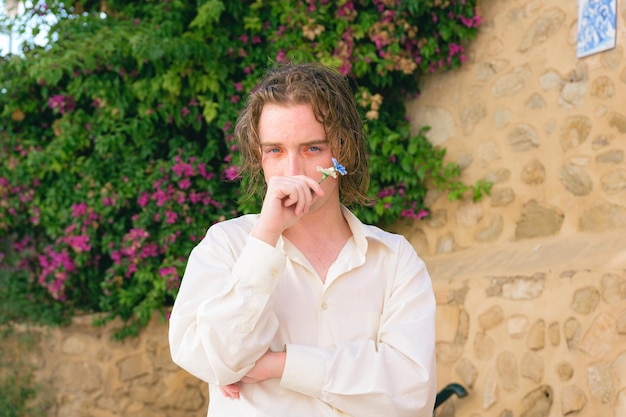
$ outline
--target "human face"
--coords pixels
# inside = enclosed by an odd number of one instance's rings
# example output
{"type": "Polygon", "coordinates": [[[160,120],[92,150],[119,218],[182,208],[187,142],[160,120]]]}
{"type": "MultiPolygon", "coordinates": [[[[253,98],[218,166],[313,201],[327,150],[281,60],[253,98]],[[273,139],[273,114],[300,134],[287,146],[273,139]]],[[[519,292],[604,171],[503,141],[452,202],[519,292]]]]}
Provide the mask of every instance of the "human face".
{"type": "MultiPolygon", "coordinates": [[[[266,182],[273,176],[289,176],[304,175],[319,181],[323,175],[315,169],[319,166],[326,168],[332,166],[332,155],[329,142],[326,137],[324,126],[315,117],[310,104],[288,104],[284,105],[269,103],[264,105],[260,116],[258,129],[261,147],[261,160],[266,182]]],[[[323,183],[333,182],[329,179],[323,183]]]]}

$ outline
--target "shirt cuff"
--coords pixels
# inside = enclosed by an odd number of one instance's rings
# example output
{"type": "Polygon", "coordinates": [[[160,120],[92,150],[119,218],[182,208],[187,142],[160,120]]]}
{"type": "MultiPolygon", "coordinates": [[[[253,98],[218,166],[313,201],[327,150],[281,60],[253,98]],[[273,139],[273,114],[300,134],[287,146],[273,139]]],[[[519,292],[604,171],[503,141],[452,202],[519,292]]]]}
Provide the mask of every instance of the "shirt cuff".
{"type": "Polygon", "coordinates": [[[258,239],[250,237],[246,243],[237,261],[233,268],[232,275],[234,278],[255,288],[258,294],[271,294],[284,271],[286,263],[286,257],[280,250],[258,239]]]}
{"type": "Polygon", "coordinates": [[[286,347],[286,360],[282,378],[279,384],[283,387],[314,398],[320,398],[325,383],[327,371],[326,371],[328,360],[327,356],[330,352],[322,348],[299,345],[288,344],[286,347]]]}

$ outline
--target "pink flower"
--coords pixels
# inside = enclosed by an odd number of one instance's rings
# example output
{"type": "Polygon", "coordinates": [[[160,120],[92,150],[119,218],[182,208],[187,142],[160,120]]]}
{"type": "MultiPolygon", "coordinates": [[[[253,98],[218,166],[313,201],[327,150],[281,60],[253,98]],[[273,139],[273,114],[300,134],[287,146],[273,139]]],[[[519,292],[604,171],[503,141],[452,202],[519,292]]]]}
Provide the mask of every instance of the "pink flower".
{"type": "Polygon", "coordinates": [[[64,284],[70,273],[76,272],[76,265],[65,249],[60,252],[56,252],[51,245],[44,249],[43,254],[39,254],[39,262],[42,269],[37,282],[46,288],[53,298],[60,300],[64,300],[64,284]]]}
{"type": "Polygon", "coordinates": [[[87,207],[86,203],[83,202],[78,204],[74,204],[71,206],[72,214],[73,217],[78,217],[86,213],[87,211],[87,207]]]}
{"type": "Polygon", "coordinates": [[[195,204],[201,201],[203,197],[203,194],[201,193],[196,193],[196,192],[192,190],[189,195],[189,200],[194,204],[195,204]]]}
{"type": "Polygon", "coordinates": [[[144,238],[146,238],[150,236],[148,232],[144,229],[134,228],[133,229],[132,228],[126,236],[125,234],[124,240],[134,240],[144,238]]]}
{"type": "Polygon", "coordinates": [[[158,256],[158,248],[156,244],[157,243],[151,242],[149,243],[148,243],[142,248],[140,256],[142,258],[154,257],[158,256]]]}
{"type": "Polygon", "coordinates": [[[32,239],[30,236],[26,236],[22,241],[18,241],[13,244],[13,247],[16,251],[21,252],[25,250],[27,246],[31,243],[32,239]]]}
{"type": "Polygon", "coordinates": [[[165,214],[166,217],[165,222],[169,224],[175,224],[178,218],[178,214],[174,212],[168,210],[165,214]]]}
{"type": "Polygon", "coordinates": [[[145,192],[138,197],[137,201],[141,208],[143,208],[148,204],[150,197],[149,193],[145,192]]]}
{"type": "Polygon", "coordinates": [[[122,253],[119,251],[113,251],[111,254],[111,259],[113,260],[114,264],[119,265],[121,262],[122,257],[122,253]]]}
{"type": "Polygon", "coordinates": [[[73,97],[69,95],[65,96],[59,94],[49,98],[48,103],[49,108],[56,111],[61,114],[64,114],[71,111],[75,109],[75,102],[73,97]]]}
{"type": "Polygon", "coordinates": [[[152,194],[151,198],[156,201],[158,207],[160,207],[164,205],[168,198],[168,197],[164,191],[159,189],[159,190],[152,194]]]}
{"type": "Polygon", "coordinates": [[[229,166],[224,172],[224,176],[227,180],[232,181],[237,179],[239,175],[239,171],[237,167],[235,166],[229,166]]]}
{"type": "Polygon", "coordinates": [[[391,196],[395,194],[395,188],[391,186],[382,189],[379,191],[378,196],[379,198],[383,198],[389,196],[391,196]]]}
{"type": "Polygon", "coordinates": [[[125,274],[126,278],[130,278],[131,275],[135,273],[138,269],[137,265],[134,263],[130,263],[125,274]]]}
{"type": "Polygon", "coordinates": [[[191,181],[188,179],[190,178],[185,178],[178,183],[180,189],[186,189],[190,188],[191,184],[191,181]]]}
{"type": "Polygon", "coordinates": [[[194,175],[194,170],[192,165],[188,163],[181,162],[179,157],[176,158],[177,163],[172,167],[172,171],[174,171],[179,177],[192,176],[194,175]]]}
{"type": "Polygon", "coordinates": [[[90,239],[88,235],[79,235],[77,236],[67,236],[63,239],[74,251],[79,253],[91,251],[91,246],[89,243],[90,239]]]}
{"type": "Polygon", "coordinates": [[[409,209],[405,209],[401,211],[401,216],[415,220],[418,220],[428,215],[428,211],[421,209],[416,214],[413,207],[409,209]]]}
{"type": "Polygon", "coordinates": [[[161,277],[165,277],[169,275],[177,275],[177,271],[175,267],[164,267],[166,268],[161,268],[159,271],[159,273],[161,277]]]}

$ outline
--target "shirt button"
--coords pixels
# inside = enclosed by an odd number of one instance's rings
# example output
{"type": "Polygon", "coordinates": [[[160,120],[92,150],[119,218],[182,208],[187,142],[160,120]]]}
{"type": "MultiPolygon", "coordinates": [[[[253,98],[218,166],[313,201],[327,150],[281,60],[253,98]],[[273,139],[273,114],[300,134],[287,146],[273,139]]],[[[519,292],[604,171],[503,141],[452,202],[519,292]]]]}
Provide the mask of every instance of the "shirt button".
{"type": "Polygon", "coordinates": [[[327,305],[324,301],[321,305],[321,307],[324,311],[325,310],[327,309],[327,305]]]}

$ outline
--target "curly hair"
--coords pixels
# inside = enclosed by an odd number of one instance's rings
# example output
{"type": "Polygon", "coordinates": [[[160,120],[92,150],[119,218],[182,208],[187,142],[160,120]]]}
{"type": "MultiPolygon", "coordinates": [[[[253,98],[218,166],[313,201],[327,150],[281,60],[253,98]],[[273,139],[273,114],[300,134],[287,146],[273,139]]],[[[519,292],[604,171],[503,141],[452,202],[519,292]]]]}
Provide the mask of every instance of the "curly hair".
{"type": "Polygon", "coordinates": [[[342,203],[348,206],[354,204],[367,204],[370,200],[366,194],[369,184],[365,131],[355,103],[354,96],[347,79],[334,69],[317,63],[294,64],[290,63],[268,70],[260,82],[250,94],[235,126],[235,133],[242,159],[241,175],[248,175],[247,197],[260,192],[264,194],[266,186],[262,172],[260,144],[258,125],[262,110],[266,103],[283,104],[310,104],[316,118],[323,126],[334,157],[347,169],[348,174],[339,178],[339,192],[342,203]]]}

